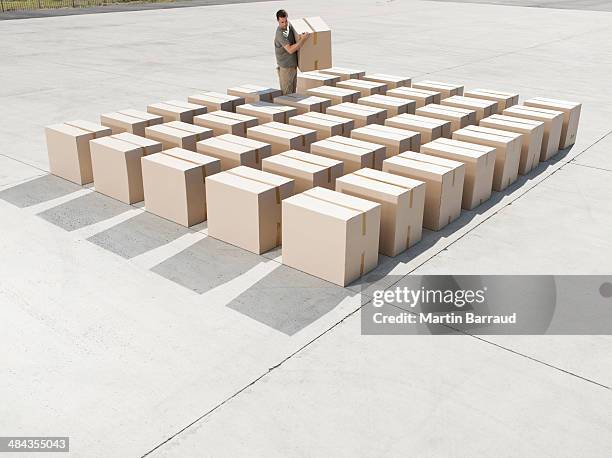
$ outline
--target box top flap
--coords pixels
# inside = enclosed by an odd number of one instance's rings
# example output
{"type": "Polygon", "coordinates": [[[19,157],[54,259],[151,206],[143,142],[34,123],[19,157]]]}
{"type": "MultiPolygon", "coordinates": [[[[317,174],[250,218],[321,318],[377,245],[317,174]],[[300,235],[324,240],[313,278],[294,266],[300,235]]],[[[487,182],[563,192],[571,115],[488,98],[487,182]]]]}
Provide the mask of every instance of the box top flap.
{"type": "Polygon", "coordinates": [[[116,134],[111,137],[122,140],[143,148],[152,147],[160,144],[158,141],[136,135],[126,132],[116,134]]]}
{"type": "Polygon", "coordinates": [[[488,100],[471,97],[461,96],[456,95],[445,99],[441,102],[444,104],[444,102],[453,103],[470,106],[476,106],[482,108],[487,108],[493,106],[497,106],[497,102],[488,100]]]}
{"type": "Polygon", "coordinates": [[[150,113],[133,109],[124,109],[117,112],[119,113],[144,120],[150,121],[157,120],[161,120],[161,117],[159,115],[155,115],[150,113]]]}
{"type": "Polygon", "coordinates": [[[441,127],[449,123],[449,121],[433,118],[424,116],[409,114],[401,114],[390,119],[390,121],[396,121],[403,124],[417,126],[427,128],[432,128],[441,127]]]}
{"type": "Polygon", "coordinates": [[[446,173],[455,169],[464,167],[464,164],[461,162],[435,156],[408,151],[392,157],[385,160],[401,165],[408,161],[414,163],[418,163],[420,167],[433,171],[440,171],[440,173],[446,173]]]}
{"type": "Polygon", "coordinates": [[[176,158],[196,164],[205,166],[211,164],[220,162],[219,159],[199,153],[184,149],[182,148],[177,147],[162,151],[162,153],[176,158]]]}
{"type": "Polygon", "coordinates": [[[318,199],[340,206],[360,212],[366,212],[381,206],[380,204],[363,199],[338,192],[321,187],[315,187],[308,190],[303,193],[311,197],[318,199]]]}
{"type": "Polygon", "coordinates": [[[372,124],[367,126],[352,130],[357,134],[361,133],[367,135],[399,141],[411,138],[420,134],[417,132],[405,129],[394,128],[394,127],[372,124]]]}
{"type": "Polygon", "coordinates": [[[563,111],[559,111],[541,108],[521,105],[514,105],[504,110],[503,114],[513,114],[511,113],[536,116],[548,119],[552,119],[563,115],[563,111]]]}
{"type": "Polygon", "coordinates": [[[308,112],[303,115],[299,115],[303,117],[299,119],[319,120],[335,124],[342,123],[349,123],[353,121],[352,119],[338,116],[325,113],[313,112],[308,112]]]}
{"type": "Polygon", "coordinates": [[[475,132],[479,134],[485,134],[500,137],[500,140],[505,138],[505,141],[510,141],[518,139],[522,136],[518,133],[499,129],[471,125],[459,130],[462,132],[465,131],[475,132]]]}
{"type": "Polygon", "coordinates": [[[179,114],[186,112],[193,111],[190,109],[183,107],[167,103],[168,102],[159,102],[153,103],[148,105],[148,109],[154,108],[156,109],[179,114]]]}
{"type": "Polygon", "coordinates": [[[224,134],[216,137],[212,137],[219,140],[237,145],[246,147],[250,149],[257,149],[269,146],[269,144],[256,140],[252,139],[231,134],[224,134]]]}
{"type": "Polygon", "coordinates": [[[336,135],[329,138],[323,141],[328,141],[337,145],[343,145],[348,146],[352,148],[358,148],[367,152],[378,151],[376,150],[387,149],[384,145],[379,144],[362,140],[350,138],[342,136],[336,135]]]}
{"type": "MultiPolygon", "coordinates": [[[[478,156],[496,151],[497,150],[493,147],[458,140],[443,138],[439,138],[435,140],[422,146],[426,146],[426,145],[438,148],[447,146],[453,148],[459,148],[462,150],[469,150],[473,151],[476,156],[478,156]]],[[[471,153],[467,152],[466,155],[471,153]]]]}
{"type": "Polygon", "coordinates": [[[278,122],[268,122],[270,123],[263,124],[262,127],[268,127],[277,130],[288,132],[293,134],[304,135],[316,135],[316,131],[311,129],[305,128],[298,126],[291,125],[278,122]]]}
{"type": "Polygon", "coordinates": [[[490,96],[502,98],[507,98],[518,97],[518,93],[500,91],[487,89],[477,88],[478,89],[473,89],[465,92],[485,95],[490,96]]]}
{"type": "Polygon", "coordinates": [[[158,125],[150,126],[146,127],[145,132],[148,136],[152,132],[159,134],[165,135],[178,138],[184,138],[197,135],[195,133],[186,131],[181,129],[178,129],[167,124],[156,124],[158,125]]]}
{"type": "Polygon", "coordinates": [[[310,196],[305,193],[301,193],[283,200],[283,205],[293,205],[343,221],[347,221],[353,218],[360,216],[363,212],[337,205],[333,203],[310,196]]]}
{"type": "Polygon", "coordinates": [[[555,99],[540,97],[535,97],[537,98],[532,98],[525,101],[524,103],[536,103],[545,105],[549,106],[553,108],[566,109],[572,109],[581,106],[581,103],[577,102],[560,100],[559,99],[555,99]]]}
{"type": "Polygon", "coordinates": [[[166,154],[163,152],[159,152],[147,156],[143,156],[141,159],[144,163],[145,161],[157,163],[168,167],[174,169],[183,171],[190,170],[195,168],[202,167],[202,165],[189,161],[184,160],[178,157],[166,154]]]}
{"type": "Polygon", "coordinates": [[[306,20],[305,21],[310,27],[313,32],[324,32],[331,31],[331,30],[327,24],[325,23],[321,17],[307,17],[302,19],[306,20]]]}
{"type": "Polygon", "coordinates": [[[229,173],[251,180],[264,183],[270,186],[277,187],[285,185],[292,182],[293,180],[282,176],[260,170],[245,166],[239,166],[226,171],[225,173],[229,173]]]}
{"type": "Polygon", "coordinates": [[[429,97],[439,95],[439,92],[422,89],[420,89],[409,87],[400,87],[392,89],[388,90],[386,95],[392,95],[396,94],[405,95],[413,95],[429,97]]]}
{"type": "Polygon", "coordinates": [[[257,101],[259,102],[248,103],[241,105],[239,105],[236,109],[241,111],[250,110],[258,112],[270,113],[295,112],[294,108],[284,105],[280,104],[261,101],[257,101]]]}
{"type": "Polygon", "coordinates": [[[433,87],[437,87],[451,90],[454,89],[458,89],[463,87],[463,85],[454,83],[443,82],[431,80],[423,80],[425,81],[420,81],[414,84],[425,85],[427,85],[433,87]]]}
{"type": "Polygon", "coordinates": [[[352,175],[363,177],[380,182],[386,183],[406,189],[412,189],[416,187],[423,186],[424,182],[414,179],[370,168],[363,168],[354,172],[352,175]]]}
{"type": "Polygon", "coordinates": [[[71,120],[73,121],[68,121],[63,124],[70,126],[92,133],[98,133],[105,132],[110,133],[111,129],[102,125],[84,120],[71,120]]]}
{"type": "Polygon", "coordinates": [[[475,111],[468,108],[457,107],[448,105],[434,104],[429,104],[417,109],[417,116],[421,112],[426,112],[435,114],[439,113],[440,114],[455,115],[464,116],[468,116],[475,111]]]}
{"type": "Polygon", "coordinates": [[[349,79],[342,81],[338,82],[337,85],[347,86],[352,87],[373,88],[377,88],[385,86],[385,84],[381,82],[372,81],[361,79],[349,79]]]}
{"type": "Polygon", "coordinates": [[[342,162],[322,156],[301,151],[297,150],[289,150],[279,154],[280,156],[284,156],[292,158],[299,161],[306,162],[320,166],[325,168],[337,166],[343,163],[342,162]]]}
{"type": "Polygon", "coordinates": [[[187,110],[199,110],[205,108],[203,105],[201,105],[189,102],[178,100],[171,100],[167,101],[164,101],[164,103],[181,108],[183,108],[187,110]]]}
{"type": "Polygon", "coordinates": [[[316,94],[318,93],[326,95],[349,96],[358,95],[359,91],[351,89],[333,86],[322,85],[318,87],[312,88],[307,90],[308,93],[316,94]]]}
{"type": "Polygon", "coordinates": [[[289,168],[295,170],[312,174],[323,171],[326,167],[308,162],[303,161],[281,154],[277,154],[263,159],[262,164],[275,164],[289,168]]]}
{"type": "Polygon", "coordinates": [[[510,127],[520,129],[527,131],[531,131],[541,125],[544,126],[543,122],[521,118],[501,115],[493,115],[482,120],[480,124],[482,127],[497,128],[504,130],[504,127],[510,127]],[[490,124],[492,125],[485,125],[490,124]]]}
{"type": "Polygon", "coordinates": [[[114,136],[105,136],[98,139],[91,140],[90,143],[99,144],[114,150],[125,153],[131,151],[141,151],[144,155],[144,148],[140,146],[130,142],[128,142],[114,136]]]}
{"type": "Polygon", "coordinates": [[[365,78],[369,78],[378,79],[390,82],[397,83],[408,80],[412,80],[410,76],[404,76],[396,75],[381,73],[374,73],[372,74],[367,74],[363,77],[365,78]]]}
{"type": "Polygon", "coordinates": [[[379,94],[370,95],[365,97],[361,97],[359,100],[360,102],[364,101],[368,101],[374,103],[378,103],[388,105],[397,106],[401,106],[406,105],[410,103],[407,99],[379,94]]]}
{"type": "Polygon", "coordinates": [[[171,122],[164,124],[170,127],[194,134],[199,134],[212,133],[211,129],[199,126],[192,124],[179,121],[171,121],[171,122]]]}
{"type": "Polygon", "coordinates": [[[542,121],[505,115],[496,114],[484,119],[487,120],[494,120],[525,125],[527,127],[537,127],[545,125],[542,121]]]}

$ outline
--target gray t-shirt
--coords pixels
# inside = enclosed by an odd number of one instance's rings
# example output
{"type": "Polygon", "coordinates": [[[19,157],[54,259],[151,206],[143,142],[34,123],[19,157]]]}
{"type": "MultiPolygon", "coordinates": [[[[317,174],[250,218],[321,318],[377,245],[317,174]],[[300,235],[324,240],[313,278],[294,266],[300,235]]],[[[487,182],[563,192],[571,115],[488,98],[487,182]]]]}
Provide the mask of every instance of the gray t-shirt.
{"type": "Polygon", "coordinates": [[[274,42],[277,65],[280,67],[287,68],[291,67],[293,68],[297,67],[297,53],[289,54],[283,47],[287,45],[292,45],[296,43],[295,31],[291,25],[289,24],[286,31],[277,26],[274,42]]]}

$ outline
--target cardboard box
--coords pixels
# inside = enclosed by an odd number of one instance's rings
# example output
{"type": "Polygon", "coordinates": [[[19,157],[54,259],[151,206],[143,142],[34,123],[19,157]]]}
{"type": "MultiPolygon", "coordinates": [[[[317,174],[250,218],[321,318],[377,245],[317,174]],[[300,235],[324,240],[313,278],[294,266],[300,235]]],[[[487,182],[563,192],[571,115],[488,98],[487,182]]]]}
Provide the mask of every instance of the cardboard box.
{"type": "Polygon", "coordinates": [[[253,103],[248,103],[241,105],[236,108],[237,113],[257,118],[260,124],[271,122],[276,122],[287,123],[289,118],[297,114],[297,109],[284,105],[266,102],[255,102],[253,103]]]}
{"type": "Polygon", "coordinates": [[[394,75],[387,74],[381,73],[375,73],[373,74],[368,74],[364,75],[363,79],[374,82],[384,83],[388,89],[394,89],[398,87],[411,87],[411,77],[394,75]]]}
{"type": "Polygon", "coordinates": [[[243,97],[236,96],[210,91],[199,93],[188,97],[188,101],[191,103],[202,105],[207,107],[208,112],[218,111],[223,110],[221,111],[235,112],[236,106],[246,103],[243,97]]]}
{"type": "Polygon", "coordinates": [[[322,73],[330,74],[332,75],[339,76],[342,81],[350,79],[362,79],[365,74],[364,70],[346,68],[342,67],[333,67],[329,68],[326,68],[319,70],[322,73]]]}
{"type": "Polygon", "coordinates": [[[415,113],[416,103],[415,101],[401,98],[378,94],[370,96],[362,97],[357,102],[361,104],[384,109],[387,111],[387,117],[390,117],[408,113],[413,114],[415,113]]]}
{"type": "Polygon", "coordinates": [[[81,120],[76,120],[45,127],[46,141],[49,161],[50,173],[80,185],[91,183],[93,179],[89,141],[95,139],[111,135],[111,129],[101,125],[81,120]]]}
{"type": "Polygon", "coordinates": [[[287,199],[282,202],[283,232],[282,262],[286,265],[339,285],[345,286],[376,267],[378,263],[378,250],[381,210],[380,204],[323,188],[317,187],[287,199]]]}
{"type": "Polygon", "coordinates": [[[421,146],[421,153],[461,162],[465,165],[465,174],[462,198],[462,209],[471,210],[491,197],[496,153],[496,149],[492,147],[444,138],[440,138],[434,141],[421,146]]]}
{"type": "Polygon", "coordinates": [[[463,163],[456,161],[424,154],[412,152],[405,152],[383,161],[383,171],[426,182],[423,227],[432,230],[439,230],[458,218],[461,212],[462,196],[465,173],[465,167],[463,163]]]}
{"type": "Polygon", "coordinates": [[[162,148],[162,143],[129,133],[122,133],[117,135],[107,136],[90,141],[91,156],[95,190],[99,192],[128,204],[139,202],[144,199],[143,190],[141,160],[143,156],[160,152],[162,148]]]}
{"type": "Polygon", "coordinates": [[[327,98],[309,95],[304,95],[295,93],[283,96],[275,97],[274,99],[274,103],[292,107],[296,109],[298,115],[304,114],[310,112],[314,112],[325,113],[325,111],[331,104],[331,100],[327,98]]]}
{"type": "Polygon", "coordinates": [[[220,163],[218,159],[178,148],[174,148],[147,156],[141,157],[145,209],[149,212],[177,223],[188,227],[206,220],[206,210],[205,177],[220,172],[220,163]]]}
{"type": "Polygon", "coordinates": [[[295,149],[309,153],[311,143],[316,141],[317,132],[314,130],[292,125],[284,124],[276,122],[271,122],[247,129],[247,137],[251,139],[271,144],[272,156],[291,149],[295,149]]]}
{"type": "Polygon", "coordinates": [[[307,90],[308,95],[316,96],[330,99],[332,105],[348,102],[356,103],[361,95],[359,91],[345,88],[326,86],[322,86],[307,90]]]}
{"type": "Polygon", "coordinates": [[[517,179],[523,139],[522,134],[479,126],[469,126],[453,133],[453,139],[493,147],[496,149],[496,153],[493,182],[493,189],[497,191],[502,191],[517,179]]]}
{"type": "Polygon", "coordinates": [[[377,94],[385,95],[387,88],[387,84],[372,81],[368,81],[364,79],[348,79],[350,80],[341,81],[336,83],[336,87],[359,91],[361,97],[377,94]]]}
{"type": "Polygon", "coordinates": [[[147,108],[147,112],[155,115],[162,116],[164,123],[175,121],[179,121],[189,123],[193,123],[193,117],[207,112],[207,107],[193,103],[174,100],[150,104],[147,108]]]}
{"type": "Polygon", "coordinates": [[[547,98],[538,97],[524,101],[523,105],[540,108],[559,111],[563,112],[563,122],[560,140],[559,149],[563,149],[567,148],[575,143],[578,127],[581,110],[581,103],[547,98]]]}
{"type": "Polygon", "coordinates": [[[335,86],[336,83],[340,81],[340,77],[316,71],[310,71],[306,72],[298,73],[297,78],[297,85],[296,92],[299,94],[305,94],[307,90],[313,88],[325,85],[330,86],[335,86]]]}
{"type": "Polygon", "coordinates": [[[101,123],[103,126],[111,128],[112,134],[116,134],[126,132],[141,136],[145,136],[145,127],[163,123],[163,118],[160,116],[136,110],[129,109],[125,109],[120,111],[102,114],[100,117],[101,123]]]}
{"type": "Polygon", "coordinates": [[[311,144],[311,153],[337,160],[342,161],[344,174],[351,173],[362,168],[367,167],[380,170],[386,154],[386,146],[380,144],[338,136],[334,136],[311,144]]]}
{"type": "Polygon", "coordinates": [[[440,93],[442,99],[448,98],[457,95],[462,97],[464,90],[464,86],[453,83],[449,83],[429,80],[426,80],[411,84],[413,88],[438,92],[440,93]]]}
{"type": "Polygon", "coordinates": [[[337,135],[349,136],[351,131],[354,127],[354,120],[352,119],[327,114],[312,112],[290,118],[289,124],[315,130],[317,133],[317,140],[322,140],[322,139],[337,135]]]}
{"type": "Polygon", "coordinates": [[[449,138],[451,133],[466,126],[476,124],[476,111],[458,107],[435,104],[430,104],[416,110],[416,115],[448,121],[450,122],[450,135],[445,135],[449,138]]]}
{"type": "Polygon", "coordinates": [[[385,145],[386,149],[385,158],[407,151],[418,151],[421,143],[421,134],[418,132],[392,127],[374,124],[356,129],[351,132],[351,138],[375,143],[385,145]]]}
{"type": "Polygon", "coordinates": [[[351,119],[354,120],[354,125],[356,128],[365,126],[371,124],[384,124],[387,115],[385,109],[347,102],[329,107],[325,112],[328,114],[351,119]]]}
{"type": "Polygon", "coordinates": [[[204,127],[212,130],[215,136],[226,134],[238,135],[244,137],[248,128],[258,125],[258,118],[242,114],[218,110],[203,115],[195,116],[193,121],[196,126],[204,127]]]}
{"type": "Polygon", "coordinates": [[[247,104],[261,101],[272,103],[275,97],[282,95],[281,90],[262,86],[247,84],[226,89],[229,96],[230,95],[243,98],[247,104]]]}
{"type": "Polygon", "coordinates": [[[196,151],[196,142],[213,136],[213,130],[208,128],[203,127],[178,121],[173,121],[168,123],[147,127],[145,130],[145,137],[160,142],[164,149],[168,149],[177,147],[193,151],[196,151]]]}
{"type": "Polygon", "coordinates": [[[324,187],[330,189],[334,189],[336,178],[343,174],[343,162],[318,155],[295,150],[291,150],[266,158],[262,162],[262,170],[289,178],[295,180],[294,193],[296,194],[318,186],[324,187]]]}
{"type": "Polygon", "coordinates": [[[560,144],[564,113],[559,111],[521,105],[515,105],[504,110],[503,115],[544,122],[544,132],[541,150],[539,160],[540,162],[548,160],[558,152],[560,144]]]}
{"type": "Polygon", "coordinates": [[[311,34],[305,42],[298,52],[298,68],[303,72],[332,67],[332,57],[331,30],[323,20],[319,17],[307,17],[289,21],[297,35],[306,32],[311,34]]]}
{"type": "Polygon", "coordinates": [[[484,118],[497,113],[497,102],[483,99],[460,96],[452,96],[452,97],[441,100],[442,105],[458,107],[476,111],[476,121],[477,123],[484,118]]]}
{"type": "Polygon", "coordinates": [[[336,191],[381,204],[381,218],[379,244],[379,252],[384,255],[394,257],[416,243],[421,240],[426,187],[424,182],[372,169],[365,168],[336,179],[336,191]]]}
{"type": "Polygon", "coordinates": [[[420,139],[421,144],[426,143],[441,137],[450,138],[451,132],[451,123],[445,120],[410,114],[403,114],[387,119],[385,123],[386,126],[394,127],[400,129],[406,129],[410,131],[418,132],[421,134],[420,139]]]}
{"type": "Polygon", "coordinates": [[[207,201],[208,232],[210,236],[258,254],[263,253],[281,244],[282,237],[281,220],[281,201],[293,194],[294,181],[277,175],[248,167],[240,166],[208,177],[205,182],[207,201]]]}
{"type": "Polygon", "coordinates": [[[544,132],[544,122],[502,115],[495,115],[481,120],[480,126],[508,131],[523,134],[523,138],[519,166],[519,174],[526,174],[538,165],[544,132]]]}
{"type": "Polygon", "coordinates": [[[224,134],[219,136],[200,141],[196,145],[197,152],[203,154],[219,159],[221,168],[223,171],[240,166],[246,166],[258,169],[261,169],[261,161],[272,154],[272,149],[270,144],[230,134],[224,134]]]}
{"type": "Polygon", "coordinates": [[[466,91],[464,93],[465,97],[478,98],[497,102],[497,113],[502,113],[503,110],[511,106],[518,104],[519,94],[511,92],[506,92],[484,89],[476,89],[472,90],[466,91]]]}
{"type": "Polygon", "coordinates": [[[432,103],[436,103],[439,104],[441,99],[441,94],[438,92],[407,87],[400,87],[388,90],[386,95],[415,101],[416,105],[416,109],[432,103]]]}

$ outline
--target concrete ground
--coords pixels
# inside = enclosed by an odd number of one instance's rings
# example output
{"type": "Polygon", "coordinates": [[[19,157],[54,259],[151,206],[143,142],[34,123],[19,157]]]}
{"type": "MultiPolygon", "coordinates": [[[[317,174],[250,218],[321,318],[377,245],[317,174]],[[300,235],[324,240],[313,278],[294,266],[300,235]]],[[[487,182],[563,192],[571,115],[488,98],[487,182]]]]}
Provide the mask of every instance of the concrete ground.
{"type": "Polygon", "coordinates": [[[381,257],[378,269],[344,289],[281,265],[281,249],[259,257],[208,237],[205,224],[189,230],[144,212],[142,205],[129,206],[47,174],[43,126],[75,118],[97,120],[99,113],[129,107],[144,109],[150,102],[186,97],[200,89],[220,90],[242,83],[276,85],[272,47],[276,2],[7,21],[0,23],[1,58],[0,101],[4,115],[0,128],[0,333],[2,376],[0,380],[0,435],[70,435],[72,456],[377,456],[608,456],[612,445],[612,339],[608,336],[361,336],[359,310],[375,290],[390,287],[409,274],[609,274],[612,270],[612,97],[609,86],[612,69],[612,13],[443,2],[358,0],[347,3],[316,1],[283,3],[292,16],[321,15],[333,26],[335,64],[463,83],[467,86],[517,90],[523,98],[542,96],[582,101],[583,109],[577,143],[478,208],[437,233],[425,232],[423,242],[395,259],[381,257]]]}

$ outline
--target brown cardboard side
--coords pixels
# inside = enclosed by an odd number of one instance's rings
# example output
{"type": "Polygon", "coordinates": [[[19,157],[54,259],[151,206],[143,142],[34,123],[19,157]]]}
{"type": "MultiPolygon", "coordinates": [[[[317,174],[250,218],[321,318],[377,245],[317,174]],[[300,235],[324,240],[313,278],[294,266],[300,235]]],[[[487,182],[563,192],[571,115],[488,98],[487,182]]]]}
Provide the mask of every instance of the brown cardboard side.
{"type": "Polygon", "coordinates": [[[144,148],[110,137],[105,137],[90,141],[90,146],[95,190],[128,204],[139,202],[143,200],[141,160],[144,154],[144,148]]]}
{"type": "Polygon", "coordinates": [[[206,220],[206,210],[203,166],[187,162],[162,153],[142,157],[143,186],[145,205],[146,210],[157,215],[188,227],[206,220]]]}
{"type": "Polygon", "coordinates": [[[93,182],[93,173],[91,165],[91,157],[89,144],[89,140],[95,138],[95,134],[75,127],[62,124],[49,126],[45,130],[47,147],[50,169],[51,173],[81,185],[93,182]]]}
{"type": "Polygon", "coordinates": [[[563,111],[563,121],[560,139],[559,149],[563,149],[567,148],[575,143],[581,110],[581,104],[572,102],[567,102],[551,99],[535,98],[524,101],[524,105],[559,111],[563,111]]]}

